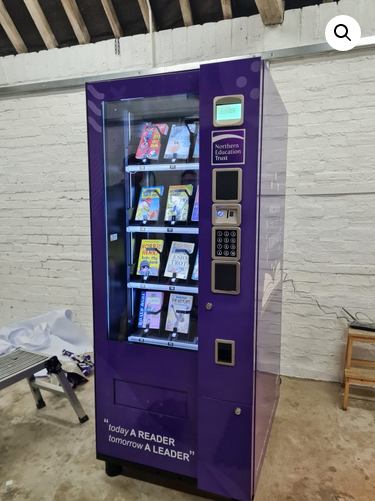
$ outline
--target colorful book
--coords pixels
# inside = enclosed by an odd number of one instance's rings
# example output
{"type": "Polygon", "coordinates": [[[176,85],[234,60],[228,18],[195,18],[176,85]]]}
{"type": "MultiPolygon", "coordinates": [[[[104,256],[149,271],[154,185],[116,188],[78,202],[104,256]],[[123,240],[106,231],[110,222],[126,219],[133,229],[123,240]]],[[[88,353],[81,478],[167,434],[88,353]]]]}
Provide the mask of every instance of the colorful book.
{"type": "Polygon", "coordinates": [[[199,185],[198,185],[195,199],[192,213],[191,220],[194,221],[198,221],[199,219],[199,185]]]}
{"type": "Polygon", "coordinates": [[[160,260],[160,254],[163,249],[164,241],[162,240],[145,239],[141,241],[141,245],[137,269],[137,275],[148,276],[159,276],[160,260]]]}
{"type": "Polygon", "coordinates": [[[138,328],[160,329],[161,310],[163,302],[163,292],[146,291],[142,291],[141,294],[140,306],[139,313],[138,328]]]}
{"type": "Polygon", "coordinates": [[[188,333],[190,320],[190,312],[192,308],[193,302],[193,296],[189,295],[172,293],[170,295],[168,311],[166,323],[166,330],[169,331],[177,330],[177,332],[182,333],[188,333]]]}
{"type": "Polygon", "coordinates": [[[171,246],[167,264],[166,269],[164,275],[166,277],[173,277],[174,274],[176,274],[175,278],[182,279],[186,280],[188,275],[189,269],[189,261],[190,255],[194,250],[195,243],[185,242],[181,242],[173,241],[171,246]]]}
{"type": "Polygon", "coordinates": [[[198,280],[199,276],[199,249],[198,249],[195,262],[193,269],[192,276],[192,280],[198,280]]]}
{"type": "Polygon", "coordinates": [[[157,221],[159,216],[160,204],[160,198],[163,194],[164,188],[163,186],[156,186],[154,187],[146,187],[142,188],[139,200],[135,218],[136,221],[157,221]]]}
{"type": "Polygon", "coordinates": [[[147,160],[158,160],[160,152],[161,146],[161,134],[166,135],[169,128],[167,124],[158,124],[146,123],[143,128],[141,137],[138,148],[136,154],[136,159],[147,160]]]}
{"type": "Polygon", "coordinates": [[[165,216],[165,221],[187,221],[189,210],[189,196],[191,196],[193,192],[193,185],[189,184],[187,185],[182,185],[170,186],[169,189],[166,209],[165,216]]]}
{"type": "Polygon", "coordinates": [[[186,160],[189,155],[191,142],[190,141],[190,134],[189,129],[194,134],[196,127],[195,123],[188,126],[183,124],[181,125],[173,124],[171,130],[167,145],[164,156],[165,159],[178,160],[186,160]]]}
{"type": "Polygon", "coordinates": [[[199,144],[200,130],[199,128],[196,137],[194,150],[193,154],[193,158],[199,158],[199,144]]]}

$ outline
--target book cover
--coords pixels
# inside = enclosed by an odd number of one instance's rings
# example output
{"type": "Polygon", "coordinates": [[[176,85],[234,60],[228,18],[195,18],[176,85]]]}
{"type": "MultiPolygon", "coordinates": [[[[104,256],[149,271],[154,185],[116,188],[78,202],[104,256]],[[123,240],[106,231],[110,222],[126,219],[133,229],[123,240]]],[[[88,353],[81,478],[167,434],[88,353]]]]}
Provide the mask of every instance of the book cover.
{"type": "Polygon", "coordinates": [[[195,262],[193,269],[192,276],[192,280],[198,280],[199,276],[199,249],[198,249],[195,262]]]}
{"type": "Polygon", "coordinates": [[[191,219],[193,221],[199,221],[199,185],[198,185],[194,203],[191,219]]]}
{"type": "Polygon", "coordinates": [[[160,260],[160,254],[163,249],[164,241],[162,240],[145,239],[141,241],[141,245],[137,269],[137,275],[148,276],[159,276],[160,260]]]}
{"type": "Polygon", "coordinates": [[[199,128],[196,137],[194,149],[193,156],[193,158],[199,158],[199,144],[200,130],[199,128]]]}
{"type": "Polygon", "coordinates": [[[167,277],[173,277],[174,272],[176,274],[176,278],[181,279],[187,279],[188,274],[189,270],[189,261],[190,255],[194,250],[195,243],[185,242],[181,242],[173,241],[171,246],[165,271],[164,276],[167,277]]]}
{"type": "Polygon", "coordinates": [[[156,186],[154,187],[146,187],[142,188],[139,200],[135,218],[136,221],[157,221],[159,216],[160,204],[160,198],[163,194],[164,188],[163,186],[156,186]]]}
{"type": "Polygon", "coordinates": [[[165,221],[172,221],[175,216],[175,221],[187,221],[189,210],[189,196],[191,196],[193,192],[193,185],[190,184],[186,185],[177,185],[169,187],[168,196],[165,215],[165,221]]]}
{"type": "Polygon", "coordinates": [[[190,149],[190,136],[189,128],[191,132],[194,133],[196,126],[195,124],[190,125],[188,129],[188,125],[181,125],[173,124],[171,130],[167,145],[164,156],[165,160],[166,159],[178,160],[176,159],[185,160],[188,158],[190,149]]]}
{"type": "Polygon", "coordinates": [[[161,311],[163,300],[163,292],[146,291],[142,291],[141,294],[140,306],[139,313],[138,328],[145,328],[156,329],[160,328],[161,311]]]}
{"type": "Polygon", "coordinates": [[[153,160],[158,160],[160,152],[161,146],[161,134],[166,135],[169,129],[167,124],[158,124],[146,123],[143,128],[142,133],[139,144],[136,154],[136,159],[146,160],[144,159],[153,160]]]}
{"type": "Polygon", "coordinates": [[[184,294],[179,294],[171,293],[170,295],[167,318],[166,323],[166,331],[172,331],[175,329],[180,333],[188,333],[190,320],[190,312],[192,308],[193,302],[193,296],[184,294]]]}

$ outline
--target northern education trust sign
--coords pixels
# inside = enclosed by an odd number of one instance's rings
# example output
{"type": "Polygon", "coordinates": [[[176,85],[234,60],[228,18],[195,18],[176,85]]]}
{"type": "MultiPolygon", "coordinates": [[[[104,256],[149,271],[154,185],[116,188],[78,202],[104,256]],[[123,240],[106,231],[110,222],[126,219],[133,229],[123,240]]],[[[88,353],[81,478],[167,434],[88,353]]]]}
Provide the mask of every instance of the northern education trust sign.
{"type": "Polygon", "coordinates": [[[235,130],[228,130],[212,131],[212,153],[211,162],[213,166],[224,165],[228,164],[233,165],[243,165],[245,162],[245,129],[239,129],[235,130]]]}

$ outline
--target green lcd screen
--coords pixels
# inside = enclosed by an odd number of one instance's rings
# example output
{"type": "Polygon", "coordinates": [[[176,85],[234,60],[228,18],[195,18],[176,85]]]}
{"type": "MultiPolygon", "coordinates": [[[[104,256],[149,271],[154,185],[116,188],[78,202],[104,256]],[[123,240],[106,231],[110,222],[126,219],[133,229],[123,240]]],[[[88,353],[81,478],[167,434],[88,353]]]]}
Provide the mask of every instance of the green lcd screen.
{"type": "Polygon", "coordinates": [[[216,104],[216,120],[219,121],[236,120],[240,120],[242,115],[242,103],[228,103],[224,104],[216,104]]]}

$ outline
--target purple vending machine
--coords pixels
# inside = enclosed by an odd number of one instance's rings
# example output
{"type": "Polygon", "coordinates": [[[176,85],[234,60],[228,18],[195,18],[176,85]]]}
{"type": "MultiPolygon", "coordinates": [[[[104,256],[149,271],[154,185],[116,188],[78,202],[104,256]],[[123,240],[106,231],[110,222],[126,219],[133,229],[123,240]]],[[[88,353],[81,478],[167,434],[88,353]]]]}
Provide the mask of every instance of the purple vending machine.
{"type": "Polygon", "coordinates": [[[246,501],[254,496],[279,394],[282,262],[287,126],[287,114],[264,62],[257,58],[201,65],[199,69],[87,84],[87,107],[89,143],[93,289],[96,374],[96,433],[97,457],[105,462],[107,475],[123,474],[152,480],[166,478],[197,493],[246,501]]]}

